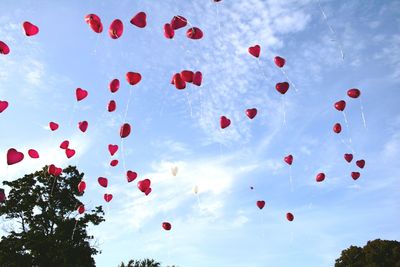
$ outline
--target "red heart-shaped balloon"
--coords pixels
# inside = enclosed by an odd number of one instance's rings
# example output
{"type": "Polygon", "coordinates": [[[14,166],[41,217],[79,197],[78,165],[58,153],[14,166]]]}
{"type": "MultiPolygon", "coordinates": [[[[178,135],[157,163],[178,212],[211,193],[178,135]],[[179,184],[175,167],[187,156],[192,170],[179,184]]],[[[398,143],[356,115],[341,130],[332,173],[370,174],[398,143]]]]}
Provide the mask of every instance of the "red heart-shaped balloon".
{"type": "Polygon", "coordinates": [[[10,50],[7,44],[2,41],[0,41],[0,54],[6,55],[9,54],[10,50]]]}
{"type": "Polygon", "coordinates": [[[359,97],[361,93],[359,89],[353,88],[354,89],[350,89],[347,91],[347,95],[352,98],[357,98],[359,97]]]}
{"type": "Polygon", "coordinates": [[[6,198],[6,196],[4,190],[5,189],[0,188],[0,203],[5,202],[6,198]]]}
{"type": "Polygon", "coordinates": [[[59,176],[62,172],[62,168],[56,167],[54,173],[55,176],[59,176]]]}
{"type": "Polygon", "coordinates": [[[85,208],[83,204],[81,206],[80,204],[77,210],[79,214],[83,214],[85,210],[85,208]]]}
{"type": "Polygon", "coordinates": [[[7,163],[8,165],[12,165],[21,162],[24,158],[24,154],[21,152],[20,152],[13,148],[10,148],[7,153],[7,163]]]}
{"type": "Polygon", "coordinates": [[[114,79],[110,82],[109,86],[109,90],[112,92],[110,93],[114,93],[118,91],[120,87],[120,81],[118,79],[114,79]]]}
{"type": "Polygon", "coordinates": [[[321,182],[324,181],[325,177],[325,174],[323,173],[319,173],[318,175],[317,173],[316,180],[317,182],[321,182]]]}
{"type": "Polygon", "coordinates": [[[78,185],[78,192],[80,193],[84,192],[86,188],[86,184],[85,181],[80,181],[78,185]]]}
{"type": "Polygon", "coordinates": [[[257,114],[257,109],[255,108],[250,108],[252,109],[247,109],[246,111],[246,115],[251,119],[253,119],[257,114]]]}
{"type": "Polygon", "coordinates": [[[108,179],[103,177],[99,177],[98,179],[98,183],[101,184],[99,185],[105,188],[108,186],[108,179]]]}
{"type": "Polygon", "coordinates": [[[277,67],[282,68],[285,64],[285,59],[281,57],[277,56],[274,58],[274,63],[275,63],[277,67]]]}
{"type": "Polygon", "coordinates": [[[39,32],[39,28],[35,25],[27,21],[26,20],[23,24],[23,26],[24,32],[26,36],[31,36],[35,35],[39,32]]]}
{"type": "Polygon", "coordinates": [[[202,80],[202,73],[200,71],[196,71],[194,74],[193,79],[193,84],[199,86],[201,86],[202,80]]]}
{"type": "Polygon", "coordinates": [[[360,173],[358,172],[352,172],[351,175],[353,180],[357,180],[360,176],[360,173]]]}
{"type": "Polygon", "coordinates": [[[9,104],[8,103],[7,101],[1,101],[0,99],[0,113],[1,113],[6,109],[7,109],[9,104]]]}
{"type": "Polygon", "coordinates": [[[34,149],[29,149],[28,151],[28,155],[32,158],[34,159],[39,158],[39,153],[34,149]]]}
{"type": "Polygon", "coordinates": [[[166,23],[164,26],[164,35],[167,39],[171,39],[173,38],[175,33],[173,28],[172,27],[169,23],[166,23]]]}
{"type": "Polygon", "coordinates": [[[231,123],[230,119],[226,118],[228,117],[222,116],[220,118],[220,127],[223,129],[227,128],[231,123]]]}
{"type": "Polygon", "coordinates": [[[52,164],[48,166],[48,173],[52,175],[55,175],[56,167],[54,164],[52,164]]]}
{"type": "Polygon", "coordinates": [[[201,39],[203,36],[203,32],[197,27],[191,27],[193,28],[189,28],[186,33],[186,36],[191,39],[196,40],[201,39]]]}
{"type": "Polygon", "coordinates": [[[248,48],[248,52],[253,56],[257,58],[260,56],[261,49],[260,45],[256,45],[248,48]]]}
{"type": "Polygon", "coordinates": [[[84,99],[88,96],[88,92],[86,90],[79,88],[77,88],[76,91],[76,97],[77,101],[80,101],[84,99]]]}
{"type": "Polygon", "coordinates": [[[149,179],[145,179],[140,181],[137,183],[137,185],[140,191],[144,193],[150,188],[151,182],[149,179]]]}
{"type": "Polygon", "coordinates": [[[113,196],[112,194],[106,194],[108,193],[104,194],[104,199],[106,202],[110,202],[112,200],[113,196]]]}
{"type": "Polygon", "coordinates": [[[114,167],[118,165],[119,161],[115,159],[110,162],[110,166],[114,167]]]}
{"type": "Polygon", "coordinates": [[[127,82],[131,85],[135,85],[139,83],[141,81],[141,77],[142,78],[140,73],[132,72],[127,72],[126,77],[127,82]]]}
{"type": "Polygon", "coordinates": [[[111,24],[109,28],[109,36],[113,39],[117,39],[121,37],[123,33],[123,24],[121,20],[117,19],[115,19],[111,24]]]}
{"type": "Polygon", "coordinates": [[[187,19],[182,16],[178,16],[180,15],[173,17],[170,24],[172,29],[175,30],[185,27],[187,24],[187,19]]]}
{"type": "Polygon", "coordinates": [[[129,183],[133,181],[137,178],[137,173],[130,170],[128,170],[126,175],[127,177],[128,184],[129,183]]]}
{"type": "Polygon", "coordinates": [[[336,123],[333,127],[333,131],[338,134],[342,131],[342,128],[340,123],[336,123]]]}
{"type": "MultiPolygon", "coordinates": [[[[187,70],[183,70],[180,74],[181,74],[181,78],[186,82],[190,82],[189,83],[193,82],[194,76],[194,72],[192,71],[187,70]]],[[[172,82],[174,83],[173,79],[172,82]]]]}
{"type": "Polygon", "coordinates": [[[50,122],[49,125],[49,129],[50,127],[51,131],[54,131],[58,129],[59,127],[59,125],[58,124],[54,122],[50,122]]]}
{"type": "Polygon", "coordinates": [[[69,149],[68,147],[65,151],[67,158],[70,158],[74,156],[76,152],[74,149],[69,149]]]}
{"type": "Polygon", "coordinates": [[[292,213],[288,212],[286,215],[287,220],[289,221],[293,221],[294,219],[294,215],[292,213]]]}
{"type": "Polygon", "coordinates": [[[64,141],[60,144],[60,148],[63,149],[67,149],[69,146],[69,142],[70,141],[66,140],[64,141]]]}
{"type": "Polygon", "coordinates": [[[364,169],[365,164],[365,160],[357,160],[356,163],[357,166],[362,169],[363,167],[364,169]]]}
{"type": "Polygon", "coordinates": [[[150,194],[152,191],[152,190],[153,189],[149,188],[144,192],[146,196],[150,194]]]}
{"type": "Polygon", "coordinates": [[[288,91],[289,87],[289,83],[287,82],[280,82],[282,83],[277,83],[276,85],[276,89],[279,93],[284,94],[288,91]]]}
{"type": "Polygon", "coordinates": [[[176,88],[177,89],[181,90],[186,88],[186,83],[183,79],[180,73],[175,73],[177,74],[174,74],[173,78],[173,82],[176,88]]]}
{"type": "Polygon", "coordinates": [[[341,100],[339,101],[334,104],[334,106],[338,111],[344,111],[344,110],[346,106],[346,102],[343,100],[341,100]]]}
{"type": "Polygon", "coordinates": [[[349,164],[353,159],[353,155],[351,154],[344,154],[344,158],[349,164]]]}
{"type": "Polygon", "coordinates": [[[293,161],[293,156],[291,155],[287,155],[289,156],[284,157],[284,160],[288,165],[292,165],[293,161]]]}
{"type": "Polygon", "coordinates": [[[162,225],[163,229],[167,231],[171,230],[172,227],[170,223],[168,222],[163,222],[162,225]]]}
{"type": "Polygon", "coordinates": [[[261,210],[262,209],[263,209],[265,205],[265,201],[261,200],[260,200],[256,202],[257,207],[261,210]]]}
{"type": "Polygon", "coordinates": [[[110,102],[108,104],[108,112],[112,112],[116,110],[116,102],[114,100],[110,100],[110,102]]]}
{"type": "Polygon", "coordinates": [[[112,157],[116,152],[117,152],[119,147],[117,146],[119,145],[115,145],[109,144],[108,147],[108,149],[112,157]]]}
{"type": "Polygon", "coordinates": [[[88,25],[90,26],[93,31],[97,33],[101,33],[103,29],[103,24],[102,26],[101,19],[95,14],[89,14],[85,16],[85,20],[88,25]]]}
{"type": "Polygon", "coordinates": [[[146,13],[144,12],[138,12],[130,21],[130,23],[140,28],[142,28],[146,27],[147,24],[146,19],[146,13]]]}
{"type": "Polygon", "coordinates": [[[130,132],[131,132],[131,128],[130,124],[126,123],[122,125],[120,129],[120,137],[123,138],[127,138],[125,137],[129,136],[130,132]]]}
{"type": "Polygon", "coordinates": [[[86,121],[81,121],[83,122],[79,122],[78,125],[79,129],[83,132],[87,132],[86,131],[88,127],[88,122],[86,121]]]}

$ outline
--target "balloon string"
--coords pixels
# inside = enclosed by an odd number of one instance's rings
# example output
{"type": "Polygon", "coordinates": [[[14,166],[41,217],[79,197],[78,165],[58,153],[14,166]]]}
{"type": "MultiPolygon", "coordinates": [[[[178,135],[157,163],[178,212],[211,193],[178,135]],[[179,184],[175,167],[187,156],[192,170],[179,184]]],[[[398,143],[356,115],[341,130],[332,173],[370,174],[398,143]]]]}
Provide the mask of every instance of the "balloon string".
{"type": "Polygon", "coordinates": [[[351,147],[353,146],[351,146],[344,141],[342,137],[340,137],[341,142],[352,151],[353,154],[355,154],[355,152],[353,148],[351,147]]]}
{"type": "Polygon", "coordinates": [[[199,214],[201,211],[201,209],[200,198],[197,192],[196,195],[196,196],[199,209],[199,214]]]}
{"type": "Polygon", "coordinates": [[[349,138],[349,142],[351,146],[352,144],[352,140],[351,136],[348,122],[346,114],[344,110],[343,109],[342,115],[343,113],[345,123],[349,138]]]}
{"type": "Polygon", "coordinates": [[[190,115],[192,119],[193,117],[192,104],[191,103],[188,92],[185,92],[185,93],[187,100],[188,105],[190,109],[190,115]]]}
{"type": "MultiPolygon", "coordinates": [[[[125,139],[121,138],[120,147],[121,145],[121,153],[123,165],[124,171],[125,174],[126,172],[126,166],[125,155],[124,144],[124,140],[125,139]]],[[[129,108],[132,95],[132,89],[130,88],[128,101],[126,106],[125,111],[123,122],[124,123],[126,123],[126,120],[129,108]]]]}
{"type": "Polygon", "coordinates": [[[285,98],[283,94],[282,96],[282,102],[283,118],[283,124],[285,127],[286,123],[286,115],[285,102],[285,98]]]}
{"type": "Polygon", "coordinates": [[[290,164],[289,168],[290,174],[290,184],[291,192],[295,191],[293,190],[293,186],[292,171],[292,167],[290,164]]]}
{"type": "Polygon", "coordinates": [[[75,223],[72,234],[71,239],[72,241],[74,236],[74,235],[77,225],[78,221],[75,217],[75,223]]]}
{"type": "Polygon", "coordinates": [[[285,76],[286,78],[293,87],[294,88],[297,93],[298,91],[298,90],[294,83],[292,82],[283,68],[280,68],[280,69],[285,76]]]}
{"type": "Polygon", "coordinates": [[[328,22],[328,19],[326,14],[325,13],[319,0],[317,0],[318,2],[319,7],[322,14],[325,22],[329,29],[333,35],[333,42],[334,40],[337,44],[341,54],[342,60],[344,60],[344,54],[341,43],[338,40],[337,35],[333,28],[332,27],[328,22]]]}
{"type": "Polygon", "coordinates": [[[360,100],[359,99],[360,103],[361,115],[362,117],[364,128],[367,129],[366,121],[364,113],[364,110],[361,98],[359,98],[360,100]]]}
{"type": "Polygon", "coordinates": [[[57,176],[54,176],[52,188],[50,195],[50,198],[52,196],[55,185],[57,180],[57,176]]]}

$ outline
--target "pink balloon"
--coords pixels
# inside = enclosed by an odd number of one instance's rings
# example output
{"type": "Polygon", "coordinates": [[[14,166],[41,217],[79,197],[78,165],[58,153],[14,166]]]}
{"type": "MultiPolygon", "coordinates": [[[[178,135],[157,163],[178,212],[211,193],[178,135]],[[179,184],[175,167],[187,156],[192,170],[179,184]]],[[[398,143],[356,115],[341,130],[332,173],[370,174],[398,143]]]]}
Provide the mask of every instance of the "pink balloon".
{"type": "Polygon", "coordinates": [[[54,131],[58,129],[59,127],[59,125],[58,124],[54,122],[50,122],[49,125],[49,129],[50,127],[51,131],[54,131]]]}
{"type": "Polygon", "coordinates": [[[80,101],[84,99],[88,96],[88,92],[86,90],[79,88],[77,88],[76,91],[76,97],[77,101],[80,101]]]}
{"type": "Polygon", "coordinates": [[[150,188],[151,182],[149,179],[146,179],[139,181],[137,185],[140,191],[144,193],[150,188]]]}
{"type": "Polygon", "coordinates": [[[35,35],[39,32],[39,28],[35,25],[27,21],[26,20],[23,24],[23,26],[24,32],[26,36],[31,36],[35,35]]]}
{"type": "Polygon", "coordinates": [[[106,194],[108,193],[104,194],[104,199],[106,202],[110,202],[112,200],[113,196],[112,194],[106,194]]]}
{"type": "Polygon", "coordinates": [[[292,165],[293,160],[293,156],[291,155],[287,155],[289,156],[284,157],[284,161],[289,165],[292,165]]]}
{"type": "Polygon", "coordinates": [[[74,156],[76,152],[74,149],[67,148],[65,151],[65,153],[68,159],[69,158],[70,158],[74,156]]]}
{"type": "Polygon", "coordinates": [[[39,158],[39,153],[34,149],[30,149],[28,150],[28,154],[31,158],[35,159],[39,158]]]}
{"type": "Polygon", "coordinates": [[[24,154],[21,152],[20,152],[13,148],[10,148],[7,153],[7,163],[8,165],[12,165],[21,162],[24,158],[24,154]]]}
{"type": "Polygon", "coordinates": [[[81,121],[83,122],[79,122],[78,125],[79,129],[83,132],[87,132],[86,131],[88,127],[88,122],[86,121],[81,121]]]}
{"type": "Polygon", "coordinates": [[[108,145],[108,149],[109,151],[111,156],[112,156],[117,152],[119,147],[117,146],[119,145],[114,145],[110,144],[108,145]]]}
{"type": "Polygon", "coordinates": [[[0,54],[6,55],[9,54],[10,50],[9,46],[5,43],[2,41],[0,41],[0,54]]]}
{"type": "Polygon", "coordinates": [[[67,149],[69,146],[69,142],[70,141],[66,140],[64,141],[60,144],[60,148],[63,149],[67,149]]]}
{"type": "Polygon", "coordinates": [[[1,101],[0,99],[0,113],[1,113],[8,108],[9,105],[7,101],[1,101]]]}
{"type": "Polygon", "coordinates": [[[140,28],[142,28],[146,27],[147,23],[146,18],[146,13],[144,12],[138,12],[130,21],[130,23],[140,28]]]}

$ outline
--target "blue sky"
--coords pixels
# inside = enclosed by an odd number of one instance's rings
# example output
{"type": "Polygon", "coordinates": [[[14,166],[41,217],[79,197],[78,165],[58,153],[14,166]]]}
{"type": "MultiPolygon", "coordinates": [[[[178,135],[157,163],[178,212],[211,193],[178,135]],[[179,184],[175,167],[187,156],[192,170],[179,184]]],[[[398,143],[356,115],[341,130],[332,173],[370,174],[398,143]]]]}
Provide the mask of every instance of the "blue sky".
{"type": "Polygon", "coordinates": [[[362,245],[374,238],[399,240],[400,196],[399,166],[396,162],[400,155],[400,30],[400,3],[396,1],[320,1],[336,36],[330,32],[316,0],[274,0],[202,1],[100,1],[4,1],[0,13],[0,39],[10,46],[10,55],[0,55],[0,100],[7,100],[10,105],[0,116],[0,180],[11,180],[51,163],[61,166],[76,165],[86,175],[87,189],[82,201],[89,207],[105,205],[106,222],[90,230],[96,237],[95,245],[103,251],[96,258],[97,267],[115,266],[124,259],[151,257],[166,264],[185,266],[294,266],[332,266],[341,250],[351,245],[362,245]],[[174,40],[165,39],[162,28],[175,15],[182,15],[204,32],[204,39],[197,41],[186,39],[185,29],[177,31],[174,40]],[[173,74],[185,69],[203,72],[202,87],[190,85],[184,90],[178,91],[169,83],[173,74]],[[132,133],[124,142],[124,150],[115,155],[121,162],[115,169],[109,166],[108,144],[120,144],[119,127],[124,121],[132,124],[132,133]],[[275,54],[287,59],[285,71],[298,90],[290,89],[283,99],[273,87],[287,78],[272,64],[275,54]],[[38,160],[28,159],[11,167],[6,165],[6,151],[12,147],[24,152],[31,148],[37,149],[42,157],[38,160]],[[151,178],[153,192],[147,197],[137,190],[136,182],[127,184],[124,173],[126,168],[138,172],[140,179],[151,178]],[[89,29],[83,18],[91,12],[101,16],[105,31],[100,36],[89,29]],[[124,21],[125,29],[121,39],[112,40],[105,30],[116,17],[124,21]],[[362,170],[344,161],[343,154],[352,152],[345,144],[351,137],[355,160],[366,159],[366,167],[362,170]],[[139,11],[147,12],[148,24],[143,30],[132,26],[128,21],[139,11]],[[29,38],[22,35],[21,24],[26,20],[40,26],[40,34],[29,38]],[[68,161],[58,146],[66,138],[78,152],[68,161]],[[141,72],[143,79],[136,87],[129,86],[124,78],[127,71],[141,72]],[[342,114],[333,108],[333,103],[341,99],[347,100],[346,112],[349,128],[345,128],[342,114]],[[289,153],[294,155],[292,189],[289,181],[290,169],[281,159],[289,153]],[[74,89],[78,87],[88,90],[90,97],[76,104],[74,89]],[[121,79],[121,89],[115,94],[109,93],[108,84],[114,78],[121,79]],[[255,44],[262,47],[259,61],[247,53],[247,48],[255,44]],[[362,101],[347,98],[346,90],[359,87],[362,101]],[[219,130],[220,115],[228,116],[233,121],[228,129],[219,130]],[[252,122],[245,116],[244,109],[258,108],[258,114],[252,122]],[[111,98],[117,101],[117,111],[109,114],[105,107],[111,98]],[[105,190],[96,183],[99,176],[109,177],[109,187],[105,190]],[[343,132],[338,136],[331,131],[335,121],[343,124],[343,132]],[[82,134],[76,124],[83,120],[89,121],[88,131],[82,134]],[[52,133],[47,127],[49,121],[59,122],[60,129],[52,133]],[[314,175],[325,171],[326,181],[316,184],[314,175]],[[163,221],[172,222],[172,230],[166,233],[160,226],[163,221]],[[114,199],[107,205],[102,198],[105,192],[114,194],[114,199]],[[361,171],[361,178],[354,182],[350,176],[351,171],[361,171]],[[285,218],[286,212],[292,212],[296,219],[289,223],[285,218]],[[266,200],[263,211],[256,207],[256,200],[266,200]],[[363,104],[367,128],[363,126],[360,108],[363,104]],[[170,170],[174,165],[180,169],[174,178],[170,170]],[[191,189],[196,185],[199,189],[198,199],[191,189]],[[339,43],[346,57],[342,61],[339,43]]]}

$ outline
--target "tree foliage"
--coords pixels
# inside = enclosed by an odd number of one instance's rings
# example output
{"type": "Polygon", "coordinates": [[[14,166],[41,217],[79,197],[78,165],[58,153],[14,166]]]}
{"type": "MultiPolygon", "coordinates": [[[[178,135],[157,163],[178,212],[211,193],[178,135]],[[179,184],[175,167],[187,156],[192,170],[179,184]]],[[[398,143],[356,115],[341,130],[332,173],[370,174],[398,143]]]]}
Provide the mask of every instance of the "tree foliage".
{"type": "Polygon", "coordinates": [[[121,267],[161,267],[161,264],[158,262],[152,259],[144,259],[142,260],[131,260],[126,264],[124,264],[123,262],[118,266],[121,267]]]}
{"type": "Polygon", "coordinates": [[[82,195],[78,191],[77,186],[85,174],[79,172],[76,167],[68,166],[60,176],[49,175],[47,166],[41,170],[10,182],[3,182],[10,190],[7,200],[0,204],[0,216],[11,224],[7,237],[3,236],[0,242],[0,266],[7,267],[43,266],[76,267],[96,266],[92,256],[100,252],[89,244],[94,237],[88,235],[86,229],[89,223],[97,225],[104,221],[102,206],[96,207],[92,210],[81,215],[77,214],[77,207],[82,204],[77,197],[82,195]]]}
{"type": "Polygon", "coordinates": [[[387,266],[396,267],[400,267],[400,242],[396,241],[393,241],[376,239],[367,243],[363,248],[355,246],[351,246],[347,249],[343,250],[340,258],[336,259],[335,267],[389,267],[387,266]]]}

